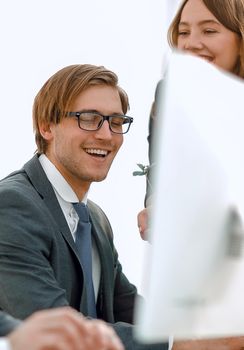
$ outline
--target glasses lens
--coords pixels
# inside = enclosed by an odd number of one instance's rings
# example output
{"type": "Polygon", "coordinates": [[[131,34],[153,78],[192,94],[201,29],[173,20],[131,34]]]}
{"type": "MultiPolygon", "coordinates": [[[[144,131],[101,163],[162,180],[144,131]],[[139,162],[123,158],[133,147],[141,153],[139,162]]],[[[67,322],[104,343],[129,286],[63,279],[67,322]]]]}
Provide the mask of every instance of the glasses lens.
{"type": "Polygon", "coordinates": [[[82,112],[79,117],[79,125],[81,129],[92,131],[93,130],[97,130],[101,124],[103,120],[103,117],[100,115],[95,113],[87,112],[82,112]]]}
{"type": "Polygon", "coordinates": [[[110,116],[109,121],[111,130],[115,133],[117,133],[122,134],[127,132],[130,126],[130,120],[128,117],[120,116],[110,116]]]}

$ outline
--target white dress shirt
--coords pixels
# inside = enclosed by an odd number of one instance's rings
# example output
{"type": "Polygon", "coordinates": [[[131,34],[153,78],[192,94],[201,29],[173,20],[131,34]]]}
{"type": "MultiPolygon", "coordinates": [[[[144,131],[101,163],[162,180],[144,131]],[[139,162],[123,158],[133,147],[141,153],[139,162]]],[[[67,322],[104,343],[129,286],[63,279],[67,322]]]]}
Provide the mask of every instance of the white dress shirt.
{"type": "Polygon", "coordinates": [[[9,342],[7,338],[3,337],[4,338],[0,338],[0,350],[11,350],[11,348],[9,342]]]}
{"type": "MultiPolygon", "coordinates": [[[[45,173],[53,188],[59,203],[71,232],[71,234],[75,242],[76,235],[76,231],[79,219],[78,215],[75,210],[72,203],[78,203],[79,199],[71,187],[65,179],[50,160],[46,157],[43,153],[39,158],[41,164],[45,173]]],[[[92,245],[92,274],[95,294],[95,298],[97,299],[100,281],[101,273],[101,265],[96,245],[93,240],[92,245]]],[[[87,203],[87,193],[81,202],[87,203]]]]}

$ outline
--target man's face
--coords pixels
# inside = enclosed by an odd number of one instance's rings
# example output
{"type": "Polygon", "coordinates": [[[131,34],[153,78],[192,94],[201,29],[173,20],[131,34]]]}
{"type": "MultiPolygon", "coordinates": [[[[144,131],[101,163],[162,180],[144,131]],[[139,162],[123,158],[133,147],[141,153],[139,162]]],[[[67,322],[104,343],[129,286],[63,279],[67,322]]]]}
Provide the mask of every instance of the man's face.
{"type": "MultiPolygon", "coordinates": [[[[58,124],[51,124],[47,131],[45,131],[43,136],[47,139],[49,145],[46,155],[52,162],[72,187],[77,194],[88,190],[92,181],[101,181],[105,179],[115,156],[123,142],[123,135],[112,133],[109,128],[109,124],[106,120],[100,129],[95,131],[89,131],[83,130],[78,127],[78,121],[76,117],[66,117],[58,124]]],[[[93,86],[88,88],[79,95],[75,101],[70,111],[75,112],[89,110],[96,111],[104,115],[119,114],[123,114],[122,107],[118,91],[112,87],[103,85],[93,86]]]]}

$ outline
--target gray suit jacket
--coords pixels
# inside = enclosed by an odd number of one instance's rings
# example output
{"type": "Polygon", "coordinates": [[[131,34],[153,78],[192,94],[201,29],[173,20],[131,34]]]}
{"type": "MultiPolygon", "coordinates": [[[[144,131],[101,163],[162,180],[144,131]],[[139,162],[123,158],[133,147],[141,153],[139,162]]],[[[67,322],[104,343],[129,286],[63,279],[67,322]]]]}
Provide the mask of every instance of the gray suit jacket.
{"type": "MultiPolygon", "coordinates": [[[[87,315],[85,289],[83,289],[83,272],[77,254],[75,245],[65,218],[57,200],[55,193],[40,164],[37,156],[34,156],[22,169],[11,174],[0,182],[0,309],[4,310],[16,317],[22,319],[39,309],[43,309],[69,305],[87,315]]],[[[97,306],[98,317],[110,323],[120,322],[133,323],[134,302],[137,292],[135,286],[129,283],[122,271],[122,267],[118,259],[118,255],[113,243],[113,233],[109,222],[105,214],[95,203],[88,201],[92,226],[92,232],[100,256],[101,266],[101,280],[97,306]]],[[[123,337],[124,330],[128,335],[128,325],[116,324],[116,331],[123,337]]]]}
{"type": "Polygon", "coordinates": [[[20,324],[20,321],[13,318],[5,313],[0,311],[0,337],[5,336],[9,333],[20,324]]]}

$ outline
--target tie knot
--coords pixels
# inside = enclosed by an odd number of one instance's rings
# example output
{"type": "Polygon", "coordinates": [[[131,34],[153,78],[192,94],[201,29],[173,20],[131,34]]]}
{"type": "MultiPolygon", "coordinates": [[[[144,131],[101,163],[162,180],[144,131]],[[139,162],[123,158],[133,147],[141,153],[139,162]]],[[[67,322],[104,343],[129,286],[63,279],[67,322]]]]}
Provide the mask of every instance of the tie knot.
{"type": "Polygon", "coordinates": [[[78,203],[73,203],[73,206],[79,217],[79,220],[83,222],[89,222],[89,212],[87,207],[84,203],[80,202],[78,203]]]}

